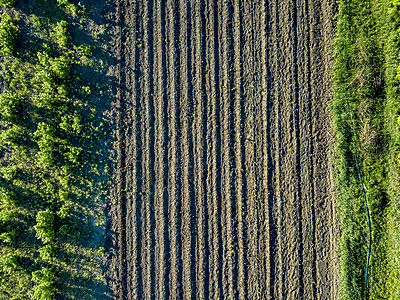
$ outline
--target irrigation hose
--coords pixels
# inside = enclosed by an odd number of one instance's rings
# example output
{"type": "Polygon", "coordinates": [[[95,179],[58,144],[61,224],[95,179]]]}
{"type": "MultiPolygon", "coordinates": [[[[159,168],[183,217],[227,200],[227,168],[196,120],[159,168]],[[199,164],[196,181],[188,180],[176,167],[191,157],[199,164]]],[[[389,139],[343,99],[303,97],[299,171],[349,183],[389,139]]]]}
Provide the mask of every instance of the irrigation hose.
{"type": "MultiPolygon", "coordinates": [[[[366,198],[365,189],[363,182],[359,165],[358,161],[357,152],[356,146],[354,144],[354,149],[356,165],[359,179],[363,195],[368,225],[368,249],[366,266],[365,273],[365,291],[364,295],[367,300],[367,293],[368,273],[369,264],[371,249],[371,229],[370,216],[367,202],[366,198]]],[[[347,8],[347,0],[345,0],[345,10],[344,15],[345,19],[344,23],[345,39],[345,58],[347,55],[347,30],[346,26],[347,8]]],[[[347,111],[350,123],[351,125],[353,122],[351,115],[348,97],[346,92],[345,94],[347,105],[347,111]]],[[[352,130],[351,129],[352,136],[355,136],[354,128],[350,126],[352,130]]]]}

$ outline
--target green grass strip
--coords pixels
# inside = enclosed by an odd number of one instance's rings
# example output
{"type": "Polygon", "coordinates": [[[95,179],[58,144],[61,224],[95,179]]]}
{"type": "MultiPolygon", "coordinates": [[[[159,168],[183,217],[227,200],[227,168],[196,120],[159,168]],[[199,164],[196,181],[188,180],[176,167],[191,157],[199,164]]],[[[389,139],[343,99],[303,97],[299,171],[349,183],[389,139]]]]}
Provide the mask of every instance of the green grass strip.
{"type": "Polygon", "coordinates": [[[335,41],[334,98],[331,106],[334,117],[334,129],[338,132],[335,152],[336,170],[336,182],[338,189],[338,205],[342,232],[340,244],[340,261],[341,299],[364,299],[364,275],[368,243],[368,229],[362,198],[362,191],[357,178],[355,152],[359,154],[368,204],[370,209],[372,233],[372,246],[368,287],[368,299],[400,299],[396,288],[400,283],[398,255],[399,251],[399,206],[398,192],[399,180],[399,123],[397,122],[399,114],[399,78],[396,78],[399,61],[399,36],[396,32],[395,17],[398,8],[393,1],[382,1],[353,0],[348,2],[347,12],[345,14],[345,1],[340,1],[337,19],[337,33],[335,41]],[[346,110],[346,97],[348,97],[352,121],[349,121],[346,110]],[[345,17],[347,32],[347,50],[345,53],[345,17]],[[356,132],[355,136],[351,134],[352,130],[356,132]]]}

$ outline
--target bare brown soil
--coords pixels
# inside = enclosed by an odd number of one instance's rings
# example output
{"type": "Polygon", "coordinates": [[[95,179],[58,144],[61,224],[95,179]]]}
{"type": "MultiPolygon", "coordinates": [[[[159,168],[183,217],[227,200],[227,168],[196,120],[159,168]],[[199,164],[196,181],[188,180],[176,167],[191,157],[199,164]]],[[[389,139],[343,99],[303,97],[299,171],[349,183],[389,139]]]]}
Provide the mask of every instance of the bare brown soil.
{"type": "Polygon", "coordinates": [[[119,59],[119,91],[115,111],[118,126],[117,130],[115,184],[111,192],[114,200],[110,210],[112,245],[110,249],[109,282],[116,299],[338,299],[338,256],[333,183],[330,156],[332,145],[330,118],[326,103],[330,100],[334,0],[257,1],[253,0],[138,0],[134,1],[116,1],[119,31],[115,38],[119,59]]]}

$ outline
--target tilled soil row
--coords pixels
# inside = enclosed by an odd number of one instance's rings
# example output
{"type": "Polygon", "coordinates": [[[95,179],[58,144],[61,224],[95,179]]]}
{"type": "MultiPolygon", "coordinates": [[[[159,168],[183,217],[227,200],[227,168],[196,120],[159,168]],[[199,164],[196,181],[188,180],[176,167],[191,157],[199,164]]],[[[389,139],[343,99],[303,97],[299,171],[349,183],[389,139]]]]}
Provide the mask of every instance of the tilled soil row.
{"type": "Polygon", "coordinates": [[[118,125],[116,149],[118,154],[112,191],[115,201],[110,210],[111,228],[115,235],[110,261],[109,280],[116,299],[338,299],[338,277],[337,230],[335,218],[334,194],[329,153],[332,149],[329,113],[327,107],[330,95],[334,4],[327,0],[266,1],[242,0],[216,1],[196,0],[117,1],[120,35],[118,39],[120,88],[115,110],[118,125]]]}

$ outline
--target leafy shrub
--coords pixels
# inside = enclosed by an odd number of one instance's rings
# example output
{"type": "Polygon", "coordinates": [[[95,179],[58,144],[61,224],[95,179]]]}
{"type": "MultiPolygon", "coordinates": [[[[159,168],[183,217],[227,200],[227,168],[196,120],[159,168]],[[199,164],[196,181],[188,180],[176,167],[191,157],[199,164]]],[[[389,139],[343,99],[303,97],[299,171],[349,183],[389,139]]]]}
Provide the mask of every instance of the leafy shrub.
{"type": "Polygon", "coordinates": [[[74,115],[64,116],[61,117],[61,121],[59,125],[59,127],[65,131],[66,133],[73,134],[80,134],[83,128],[81,115],[77,113],[74,113],[74,115]]]}
{"type": "Polygon", "coordinates": [[[6,228],[5,232],[1,233],[0,236],[0,241],[1,239],[4,243],[11,244],[15,243],[16,238],[18,235],[18,234],[17,230],[12,227],[14,226],[8,225],[6,228]]]}
{"type": "Polygon", "coordinates": [[[19,264],[18,257],[15,253],[2,253],[2,255],[0,255],[0,270],[5,273],[8,274],[12,274],[19,268],[19,264]]]}
{"type": "MultiPolygon", "coordinates": [[[[34,136],[37,138],[39,138],[39,143],[38,141],[39,147],[41,147],[40,139],[41,141],[44,137],[48,137],[52,139],[55,133],[55,129],[50,125],[46,123],[42,122],[38,123],[38,124],[36,132],[35,130],[34,136]]],[[[43,147],[45,147],[45,145],[41,146],[43,147]]]]}
{"type": "Polygon", "coordinates": [[[87,45],[83,44],[77,47],[75,46],[74,48],[76,51],[78,55],[83,56],[92,56],[93,53],[92,48],[90,45],[87,45]]]}
{"type": "Polygon", "coordinates": [[[6,94],[1,94],[0,97],[0,113],[2,117],[3,121],[5,121],[11,123],[16,123],[19,118],[21,100],[15,94],[8,92],[4,93],[6,94]]]}
{"type": "Polygon", "coordinates": [[[79,9],[76,5],[72,3],[69,3],[66,5],[65,6],[68,12],[75,16],[77,16],[79,13],[79,9]]]}
{"type": "Polygon", "coordinates": [[[64,80],[69,76],[71,69],[71,59],[65,55],[59,56],[61,57],[52,58],[48,53],[44,52],[40,52],[37,54],[39,62],[37,66],[37,71],[34,78],[34,82],[40,83],[45,82],[52,82],[57,79],[64,80]]]}
{"type": "Polygon", "coordinates": [[[70,216],[71,210],[72,206],[73,208],[73,203],[71,202],[67,202],[63,204],[57,213],[58,216],[62,219],[64,219],[70,216]]]}
{"type": "Polygon", "coordinates": [[[89,86],[83,86],[81,89],[83,95],[89,96],[91,94],[91,90],[89,86]]]}
{"type": "Polygon", "coordinates": [[[57,2],[59,5],[60,6],[64,6],[68,12],[75,16],[79,14],[80,12],[78,6],[74,5],[76,4],[71,3],[67,0],[57,0],[57,2]]]}
{"type": "Polygon", "coordinates": [[[32,279],[38,284],[34,286],[32,298],[36,300],[54,300],[56,291],[55,278],[55,272],[50,268],[44,267],[40,270],[36,271],[32,273],[32,279]]]}
{"type": "Polygon", "coordinates": [[[68,188],[73,172],[70,165],[64,165],[60,168],[60,172],[61,173],[57,174],[57,178],[62,186],[65,188],[68,188]]]}
{"type": "Polygon", "coordinates": [[[31,14],[31,18],[30,22],[31,22],[33,27],[38,31],[40,31],[42,27],[41,21],[40,20],[38,16],[37,18],[37,16],[33,14],[32,16],[31,14]]]}
{"type": "Polygon", "coordinates": [[[61,84],[60,83],[57,87],[57,94],[62,97],[67,97],[68,93],[67,87],[65,85],[61,84]]]}
{"type": "Polygon", "coordinates": [[[39,250],[40,257],[44,260],[48,260],[46,261],[52,260],[55,256],[56,252],[56,248],[54,244],[48,244],[46,245],[45,245],[41,248],[39,250]]]}
{"type": "Polygon", "coordinates": [[[59,193],[59,198],[61,203],[63,203],[69,200],[69,192],[64,190],[59,190],[58,195],[59,193]]]}
{"type": "MultiPolygon", "coordinates": [[[[49,147],[50,148],[44,148],[40,150],[37,154],[37,164],[45,168],[50,167],[54,162],[55,161],[54,154],[53,150],[49,147]]],[[[50,140],[46,140],[49,141],[50,143],[50,140]]]]}
{"type": "Polygon", "coordinates": [[[68,31],[68,25],[66,21],[64,20],[63,20],[59,22],[58,21],[54,29],[55,37],[55,39],[58,45],[63,48],[67,48],[69,46],[70,36],[69,32],[68,31]]]}
{"type": "Polygon", "coordinates": [[[32,82],[34,83],[38,83],[42,85],[45,83],[52,85],[54,84],[54,80],[50,69],[49,64],[44,65],[38,64],[37,69],[37,71],[34,76],[32,82]]]}
{"type": "Polygon", "coordinates": [[[69,217],[71,210],[73,207],[74,206],[72,201],[70,199],[68,191],[63,190],[59,190],[59,202],[63,204],[57,213],[57,214],[61,219],[65,219],[65,218],[69,217]]]}
{"type": "Polygon", "coordinates": [[[58,99],[54,94],[46,93],[40,93],[40,94],[34,97],[33,98],[34,103],[39,107],[42,108],[52,108],[57,101],[58,99]]]}
{"type": "Polygon", "coordinates": [[[16,145],[21,144],[21,143],[23,139],[23,131],[21,127],[15,125],[3,131],[0,135],[0,140],[4,142],[12,145],[16,145]]]}
{"type": "Polygon", "coordinates": [[[39,107],[51,109],[61,98],[67,96],[67,90],[64,84],[61,84],[69,77],[71,70],[71,59],[65,55],[53,58],[46,52],[39,52],[37,55],[39,62],[36,67],[36,71],[32,82],[39,84],[40,93],[33,98],[35,104],[39,107]]]}
{"type": "Polygon", "coordinates": [[[64,234],[68,234],[70,230],[70,227],[66,224],[65,224],[61,226],[59,230],[60,230],[60,233],[64,234]]]}
{"type": "Polygon", "coordinates": [[[61,123],[60,121],[59,127],[63,130],[68,133],[71,132],[72,128],[72,125],[70,121],[68,116],[62,116],[61,119],[61,123]]]}
{"type": "Polygon", "coordinates": [[[53,82],[49,81],[44,81],[42,84],[41,88],[41,92],[44,94],[50,94],[50,95],[55,93],[57,89],[56,90],[56,86],[53,82]]]}
{"type": "Polygon", "coordinates": [[[14,209],[10,209],[2,208],[0,211],[0,224],[2,225],[6,223],[15,219],[18,215],[17,211],[14,209]]]}
{"type": "Polygon", "coordinates": [[[16,194],[13,192],[3,188],[1,188],[0,191],[0,238],[3,242],[11,244],[15,242],[18,233],[15,227],[10,222],[14,220],[18,215],[16,204],[16,194]]]}
{"type": "Polygon", "coordinates": [[[393,0],[392,3],[391,7],[389,7],[389,16],[390,14],[392,18],[395,23],[400,23],[400,1],[398,0],[393,0]]]}
{"type": "Polygon", "coordinates": [[[82,119],[80,114],[75,113],[73,117],[73,120],[72,127],[76,134],[80,134],[83,128],[83,124],[82,126],[81,121],[82,119]]]}
{"type": "Polygon", "coordinates": [[[0,191],[0,201],[1,205],[0,207],[3,209],[8,209],[15,206],[17,197],[15,193],[15,192],[8,190],[4,188],[1,188],[0,191]]]}
{"type": "Polygon", "coordinates": [[[38,124],[37,129],[34,134],[35,138],[37,139],[37,143],[39,147],[39,151],[37,155],[39,163],[46,167],[50,166],[54,161],[54,152],[55,148],[54,143],[55,135],[54,137],[55,132],[54,128],[53,128],[48,124],[42,122],[38,124]]]}
{"type": "Polygon", "coordinates": [[[0,32],[0,54],[3,55],[7,56],[11,56],[14,54],[16,47],[16,43],[18,36],[18,30],[19,30],[16,19],[15,19],[10,16],[6,14],[1,15],[0,32]]]}
{"type": "Polygon", "coordinates": [[[11,180],[15,179],[16,176],[18,171],[18,166],[13,165],[9,165],[9,166],[1,168],[0,170],[0,174],[2,174],[2,177],[7,180],[11,180]]]}
{"type": "Polygon", "coordinates": [[[11,5],[17,4],[15,3],[19,0],[0,0],[0,4],[1,3],[6,7],[13,6],[11,5]]]}
{"type": "Polygon", "coordinates": [[[81,155],[82,149],[81,147],[68,146],[68,151],[65,153],[65,157],[71,162],[75,164],[78,163],[78,160],[80,153],[81,155]]]}
{"type": "Polygon", "coordinates": [[[59,79],[65,80],[69,76],[71,68],[71,61],[68,57],[64,56],[60,56],[60,57],[52,59],[50,62],[51,62],[51,69],[55,76],[59,79]]]}
{"type": "Polygon", "coordinates": [[[51,243],[54,239],[55,235],[54,228],[54,216],[53,212],[49,209],[47,209],[43,211],[39,211],[36,217],[36,224],[34,227],[36,231],[36,236],[44,243],[51,243]]]}
{"type": "MultiPolygon", "coordinates": [[[[70,102],[67,98],[69,92],[67,88],[73,87],[75,97],[81,97],[80,86],[72,87],[80,80],[74,77],[76,73],[72,71],[72,59],[86,57],[92,55],[92,47],[85,45],[73,47],[68,23],[60,20],[65,14],[60,15],[60,9],[56,9],[59,13],[50,16],[42,15],[46,11],[54,11],[54,6],[43,10],[43,5],[57,3],[63,5],[62,10],[82,15],[84,7],[76,1],[60,0],[46,0],[36,3],[34,9],[42,12],[40,18],[31,14],[31,21],[26,28],[19,33],[23,36],[23,42],[7,38],[7,43],[14,46],[3,47],[4,42],[0,41],[0,52],[9,50],[7,55],[21,53],[21,58],[2,58],[2,73],[9,89],[16,94],[6,93],[0,97],[0,145],[4,158],[0,166],[0,186],[11,184],[21,198],[14,197],[6,191],[6,197],[0,197],[0,298],[15,299],[55,299],[57,291],[58,271],[61,271],[60,290],[60,297],[76,297],[65,290],[62,281],[66,279],[67,284],[74,280],[75,263],[64,270],[58,269],[58,246],[67,257],[75,254],[63,252],[69,245],[64,243],[74,238],[74,234],[79,237],[86,236],[92,233],[86,228],[88,219],[82,214],[84,220],[75,220],[78,207],[75,201],[90,198],[89,191],[93,191],[92,178],[88,168],[75,165],[85,158],[81,153],[89,144],[77,145],[78,141],[87,142],[85,138],[80,139],[77,135],[86,130],[82,122],[87,120],[85,109],[92,104],[76,99],[70,102]],[[17,248],[18,256],[10,257],[7,262],[2,253],[17,248]],[[49,42],[38,51],[39,43],[44,38],[49,42]],[[14,245],[3,244],[15,241],[16,236],[18,240],[14,245]],[[45,36],[50,28],[50,40],[45,36]],[[6,273],[1,267],[5,267],[11,274],[6,273]],[[54,160],[61,158],[55,166],[54,160]],[[32,229],[36,237],[31,238],[32,229]],[[77,113],[82,112],[85,118],[77,113]]],[[[93,93],[90,87],[83,87],[82,91],[87,95],[93,93]]],[[[0,0],[0,3],[14,2],[17,0],[0,0]]],[[[17,24],[12,29],[18,29],[17,24]]],[[[87,241],[82,239],[82,245],[87,241]]]]}

